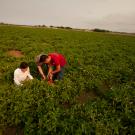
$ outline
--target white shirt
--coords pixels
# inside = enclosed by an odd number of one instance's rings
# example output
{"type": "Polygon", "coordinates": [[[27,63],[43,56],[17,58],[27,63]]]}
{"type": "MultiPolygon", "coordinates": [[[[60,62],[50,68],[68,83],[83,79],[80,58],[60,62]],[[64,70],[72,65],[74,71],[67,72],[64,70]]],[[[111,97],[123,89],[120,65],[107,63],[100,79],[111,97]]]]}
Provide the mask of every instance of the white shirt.
{"type": "Polygon", "coordinates": [[[28,76],[29,79],[33,79],[33,78],[30,73],[29,68],[29,66],[26,72],[22,72],[20,68],[17,68],[14,72],[14,83],[17,85],[23,85],[21,82],[26,80],[28,76]]]}

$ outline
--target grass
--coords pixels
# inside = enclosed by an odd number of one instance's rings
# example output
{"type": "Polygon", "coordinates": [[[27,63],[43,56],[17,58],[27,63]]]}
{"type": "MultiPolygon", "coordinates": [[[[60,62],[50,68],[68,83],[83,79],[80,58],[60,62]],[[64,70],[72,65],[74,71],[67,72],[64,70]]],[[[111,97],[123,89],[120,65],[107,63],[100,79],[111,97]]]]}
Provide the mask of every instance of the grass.
{"type": "Polygon", "coordinates": [[[19,126],[23,127],[25,134],[39,135],[46,134],[75,134],[79,135],[84,134],[135,134],[135,99],[135,56],[135,37],[128,35],[118,35],[102,32],[100,33],[61,29],[41,28],[24,27],[1,25],[0,28],[0,60],[1,58],[0,67],[0,95],[1,99],[0,112],[0,124],[7,126],[19,126]],[[39,80],[36,70],[36,66],[34,62],[35,57],[42,52],[48,53],[51,52],[58,52],[63,54],[66,58],[68,62],[65,75],[64,80],[56,83],[54,87],[49,86],[47,83],[39,80]],[[13,81],[13,73],[22,61],[27,61],[29,64],[31,72],[35,79],[34,81],[26,83],[23,87],[19,88],[14,86],[13,81]],[[8,50],[20,50],[24,56],[19,58],[13,57],[8,54],[8,50]]]}

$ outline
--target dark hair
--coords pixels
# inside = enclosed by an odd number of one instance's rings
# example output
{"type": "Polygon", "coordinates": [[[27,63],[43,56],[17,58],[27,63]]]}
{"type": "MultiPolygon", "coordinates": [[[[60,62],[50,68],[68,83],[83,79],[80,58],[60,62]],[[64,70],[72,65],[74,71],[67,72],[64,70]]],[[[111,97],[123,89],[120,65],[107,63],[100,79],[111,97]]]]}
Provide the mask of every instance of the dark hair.
{"type": "Polygon", "coordinates": [[[39,62],[43,62],[49,57],[46,55],[41,55],[40,58],[39,62]]]}
{"type": "Polygon", "coordinates": [[[28,66],[29,65],[25,62],[23,62],[20,64],[20,68],[23,69],[27,68],[28,66]]]}

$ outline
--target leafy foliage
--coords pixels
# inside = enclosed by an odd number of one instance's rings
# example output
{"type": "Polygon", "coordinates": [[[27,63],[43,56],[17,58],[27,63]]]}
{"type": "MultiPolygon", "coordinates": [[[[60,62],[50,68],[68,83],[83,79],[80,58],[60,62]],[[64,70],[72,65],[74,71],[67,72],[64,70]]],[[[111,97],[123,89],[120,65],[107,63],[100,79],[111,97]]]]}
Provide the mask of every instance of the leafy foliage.
{"type": "Polygon", "coordinates": [[[135,44],[135,36],[114,35],[103,33],[85,32],[72,30],[41,28],[36,28],[2,25],[4,26],[0,26],[0,56],[1,60],[0,67],[0,123],[1,127],[12,126],[16,127],[19,126],[23,128],[26,135],[60,134],[73,134],[77,135],[88,134],[106,134],[110,135],[117,134],[135,134],[135,56],[134,58],[135,50],[134,48],[135,44]],[[55,51],[64,54],[67,59],[68,63],[66,68],[64,80],[58,82],[53,86],[48,85],[46,82],[40,80],[34,60],[35,56],[43,52],[47,53],[55,51]],[[13,73],[14,71],[22,61],[27,61],[29,64],[31,72],[35,79],[32,81],[28,82],[22,87],[16,87],[13,83],[13,73]],[[9,56],[8,51],[12,49],[15,50],[21,50],[25,57],[17,58],[9,56]],[[89,99],[84,102],[79,101],[82,93],[91,93],[95,94],[96,98],[92,98],[93,94],[89,95],[89,99]]]}

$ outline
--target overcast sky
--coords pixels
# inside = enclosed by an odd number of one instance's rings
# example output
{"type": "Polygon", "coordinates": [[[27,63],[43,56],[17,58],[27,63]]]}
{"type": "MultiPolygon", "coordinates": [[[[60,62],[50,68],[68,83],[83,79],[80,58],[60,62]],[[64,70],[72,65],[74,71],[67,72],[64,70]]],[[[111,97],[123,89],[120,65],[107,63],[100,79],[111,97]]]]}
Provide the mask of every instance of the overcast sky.
{"type": "Polygon", "coordinates": [[[49,26],[51,25],[56,26],[68,26],[76,28],[87,28],[91,29],[96,28],[106,29],[114,31],[129,32],[135,32],[135,0],[0,0],[0,22],[11,23],[15,24],[36,25],[41,25],[43,24],[49,26]]]}

